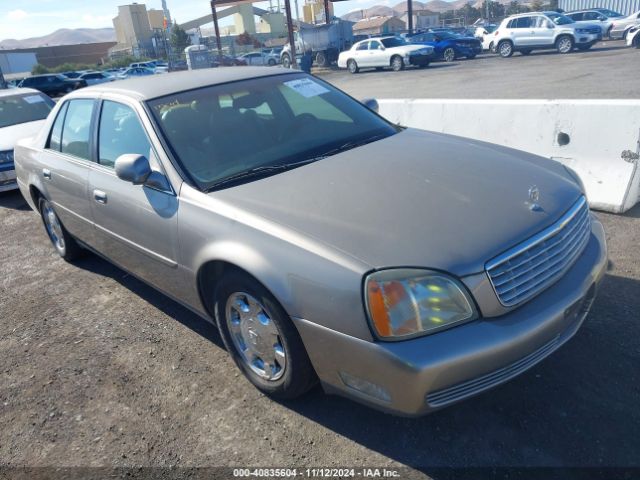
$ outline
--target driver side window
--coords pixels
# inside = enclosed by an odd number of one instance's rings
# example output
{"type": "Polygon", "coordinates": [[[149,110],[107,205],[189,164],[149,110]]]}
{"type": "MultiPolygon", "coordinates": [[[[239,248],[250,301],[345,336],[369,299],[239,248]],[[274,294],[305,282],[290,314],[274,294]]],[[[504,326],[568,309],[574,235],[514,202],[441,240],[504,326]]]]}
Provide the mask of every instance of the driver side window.
{"type": "Polygon", "coordinates": [[[151,147],[143,127],[134,111],[129,106],[110,101],[104,101],[100,118],[98,144],[98,162],[102,165],[112,168],[120,155],[127,154],[136,154],[143,155],[149,159],[151,147]]]}

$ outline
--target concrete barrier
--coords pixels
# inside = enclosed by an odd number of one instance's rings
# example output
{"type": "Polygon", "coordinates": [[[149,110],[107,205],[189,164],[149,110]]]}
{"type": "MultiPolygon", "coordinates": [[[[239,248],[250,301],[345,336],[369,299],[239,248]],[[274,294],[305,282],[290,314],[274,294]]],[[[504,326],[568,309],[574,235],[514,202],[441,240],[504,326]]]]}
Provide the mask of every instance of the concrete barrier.
{"type": "Polygon", "coordinates": [[[640,201],[640,104],[640,100],[430,100],[423,99],[406,100],[379,100],[379,112],[392,122],[410,127],[462,136],[498,144],[526,151],[556,160],[573,169],[583,180],[591,208],[618,213],[626,211],[640,201]]]}

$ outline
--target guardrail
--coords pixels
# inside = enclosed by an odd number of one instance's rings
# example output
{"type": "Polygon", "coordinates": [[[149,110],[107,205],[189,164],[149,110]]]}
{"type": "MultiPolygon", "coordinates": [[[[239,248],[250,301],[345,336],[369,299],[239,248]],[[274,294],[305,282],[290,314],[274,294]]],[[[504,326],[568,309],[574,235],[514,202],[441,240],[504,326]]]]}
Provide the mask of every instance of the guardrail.
{"type": "Polygon", "coordinates": [[[618,213],[626,211],[640,201],[640,100],[449,100],[414,99],[400,100],[379,100],[379,113],[391,121],[405,126],[461,136],[498,144],[540,155],[561,162],[574,170],[584,183],[591,208],[618,213]]]}

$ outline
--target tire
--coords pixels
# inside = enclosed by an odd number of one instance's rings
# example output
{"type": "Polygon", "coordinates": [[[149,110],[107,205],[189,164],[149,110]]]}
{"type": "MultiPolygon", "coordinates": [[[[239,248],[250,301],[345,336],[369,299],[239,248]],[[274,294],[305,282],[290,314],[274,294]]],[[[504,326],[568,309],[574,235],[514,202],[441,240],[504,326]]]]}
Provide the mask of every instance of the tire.
{"type": "Polygon", "coordinates": [[[274,66],[276,65],[276,61],[273,59],[269,59],[268,61],[268,65],[270,66],[274,66]]]}
{"type": "Polygon", "coordinates": [[[404,68],[404,62],[402,58],[398,55],[394,55],[390,60],[390,64],[393,71],[397,72],[403,70],[404,68]]]}
{"type": "Polygon", "coordinates": [[[507,58],[512,56],[514,52],[513,45],[511,41],[504,40],[504,41],[499,42],[497,46],[497,53],[503,58],[507,58]]]}
{"type": "Polygon", "coordinates": [[[214,297],[214,306],[216,321],[226,348],[233,360],[246,377],[254,386],[267,395],[281,399],[293,399],[305,393],[318,381],[299,334],[284,309],[265,287],[247,274],[237,270],[230,272],[222,278],[216,289],[214,297]]]}
{"type": "Polygon", "coordinates": [[[621,39],[624,41],[626,41],[627,36],[629,29],[628,29],[624,31],[623,32],[621,39]]]}
{"type": "Polygon", "coordinates": [[[567,35],[561,35],[556,41],[556,48],[559,54],[567,54],[571,52],[574,47],[574,42],[573,38],[567,35]]]}
{"type": "Polygon", "coordinates": [[[633,40],[632,46],[638,49],[640,49],[640,34],[636,34],[633,40]]]}
{"type": "Polygon", "coordinates": [[[532,52],[532,50],[525,49],[527,50],[521,50],[520,52],[523,56],[527,56],[531,54],[532,52]]]}
{"type": "Polygon", "coordinates": [[[451,62],[455,61],[456,57],[456,55],[455,50],[451,47],[447,47],[443,52],[443,58],[445,62],[451,62]]]}
{"type": "Polygon", "coordinates": [[[488,51],[491,53],[496,53],[496,48],[495,50],[494,44],[492,41],[489,45],[488,51]]]}
{"type": "Polygon", "coordinates": [[[282,64],[284,68],[290,68],[291,66],[291,59],[289,55],[287,54],[286,54],[282,56],[282,64]]]}
{"type": "Polygon", "coordinates": [[[325,52],[321,51],[316,54],[316,64],[320,67],[325,67],[329,66],[328,58],[325,52]]]}
{"type": "Polygon", "coordinates": [[[590,44],[586,45],[581,45],[577,46],[577,49],[581,51],[588,51],[593,45],[594,44],[590,44]]]}
{"type": "Polygon", "coordinates": [[[60,221],[51,203],[41,196],[38,202],[39,211],[47,234],[58,255],[66,261],[70,262],[82,256],[84,252],[80,246],[64,227],[60,221]]]}
{"type": "Polygon", "coordinates": [[[359,68],[355,60],[351,59],[347,61],[347,68],[351,74],[356,74],[359,72],[359,68]]]}

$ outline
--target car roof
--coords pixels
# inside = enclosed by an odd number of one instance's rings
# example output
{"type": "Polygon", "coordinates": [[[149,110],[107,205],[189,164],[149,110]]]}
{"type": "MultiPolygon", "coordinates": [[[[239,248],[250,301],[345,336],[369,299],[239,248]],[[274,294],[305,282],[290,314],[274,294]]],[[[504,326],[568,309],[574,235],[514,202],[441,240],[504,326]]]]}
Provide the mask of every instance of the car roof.
{"type": "MultiPolygon", "coordinates": [[[[84,96],[89,92],[96,94],[105,93],[111,93],[128,96],[137,100],[147,100],[193,89],[261,77],[299,73],[299,71],[286,69],[279,67],[244,67],[211,68],[177,72],[161,75],[148,76],[143,78],[133,78],[116,82],[111,82],[85,88],[77,91],[79,96],[84,96]]],[[[70,96],[77,96],[73,92],[70,96]]]]}
{"type": "Polygon", "coordinates": [[[507,19],[537,15],[547,15],[551,14],[556,15],[565,15],[554,11],[536,11],[534,12],[528,12],[519,14],[515,14],[505,18],[505,20],[507,19]]]}
{"type": "Polygon", "coordinates": [[[35,94],[40,94],[41,92],[35,89],[29,88],[21,87],[19,88],[0,89],[0,98],[3,97],[10,96],[18,94],[28,94],[26,93],[35,94]]]}

